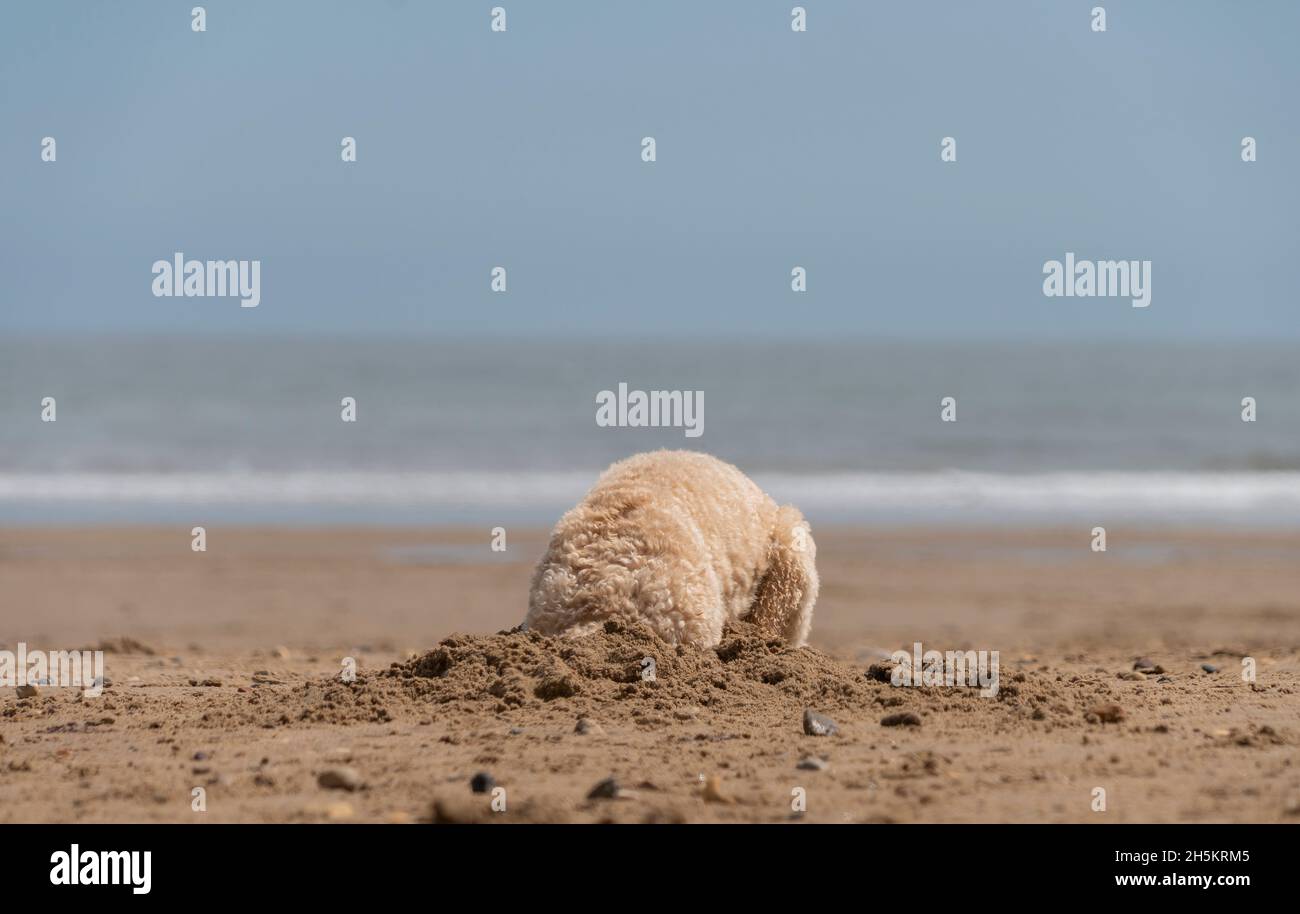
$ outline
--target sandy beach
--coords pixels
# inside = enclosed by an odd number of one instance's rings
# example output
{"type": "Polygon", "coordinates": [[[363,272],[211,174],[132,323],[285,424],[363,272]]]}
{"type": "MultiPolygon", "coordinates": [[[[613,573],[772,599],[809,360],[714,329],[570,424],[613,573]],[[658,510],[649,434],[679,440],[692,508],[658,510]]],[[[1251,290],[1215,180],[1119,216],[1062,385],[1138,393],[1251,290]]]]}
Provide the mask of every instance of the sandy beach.
{"type": "Polygon", "coordinates": [[[736,626],[716,651],[675,650],[629,627],[563,643],[516,631],[545,531],[510,530],[506,553],[491,552],[489,531],[380,528],[208,528],[208,552],[192,553],[188,528],[0,529],[0,650],[103,648],[109,685],[98,699],[62,687],[20,700],[11,687],[0,691],[0,821],[218,822],[362,821],[1131,822],[1300,822],[1300,700],[1300,534],[1111,529],[1108,552],[1093,553],[1087,530],[817,528],[822,589],[808,649],[790,650],[736,626]],[[889,653],[919,642],[928,650],[999,650],[1001,687],[995,699],[967,687],[894,687],[879,676],[889,653]],[[819,737],[803,732],[806,707],[833,720],[839,732],[819,737]],[[339,679],[346,656],[358,663],[355,682],[339,679]],[[1255,660],[1255,682],[1242,680],[1243,656],[1255,660]],[[646,656],[655,659],[653,681],[641,676],[646,656]],[[1094,811],[1097,787],[1105,791],[1105,811],[1094,811]],[[194,810],[194,788],[202,788],[205,810],[194,810]]]}

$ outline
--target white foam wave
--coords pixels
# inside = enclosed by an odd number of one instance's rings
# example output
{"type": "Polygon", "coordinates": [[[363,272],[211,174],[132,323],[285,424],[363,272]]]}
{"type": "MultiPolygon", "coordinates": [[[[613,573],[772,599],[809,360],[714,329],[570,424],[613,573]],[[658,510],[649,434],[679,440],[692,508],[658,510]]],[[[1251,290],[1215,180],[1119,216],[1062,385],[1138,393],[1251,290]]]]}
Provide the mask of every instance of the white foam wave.
{"type": "MultiPolygon", "coordinates": [[[[1300,472],[1217,473],[1103,472],[1004,474],[949,471],[936,473],[757,474],[756,480],[779,501],[797,504],[806,514],[833,517],[920,517],[931,519],[1005,516],[1034,518],[1132,516],[1154,519],[1198,516],[1236,521],[1300,521],[1300,472]]],[[[319,507],[561,510],[580,498],[598,473],[594,472],[393,472],[103,473],[0,473],[0,504],[213,505],[319,507]]]]}

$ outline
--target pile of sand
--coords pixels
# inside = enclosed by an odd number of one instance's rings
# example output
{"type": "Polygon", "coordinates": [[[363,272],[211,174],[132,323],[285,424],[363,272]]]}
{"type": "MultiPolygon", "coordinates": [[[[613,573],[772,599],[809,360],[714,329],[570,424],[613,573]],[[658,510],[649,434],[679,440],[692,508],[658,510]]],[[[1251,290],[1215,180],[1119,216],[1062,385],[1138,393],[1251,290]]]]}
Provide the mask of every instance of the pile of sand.
{"type": "Polygon", "coordinates": [[[888,662],[861,667],[839,661],[814,648],[795,648],[765,637],[745,622],[731,624],[716,649],[669,645],[641,623],[610,621],[598,632],[580,639],[553,638],[518,628],[487,636],[452,635],[427,652],[345,683],[336,678],[310,680],[288,690],[247,697],[242,709],[208,708],[204,724],[249,712],[265,726],[311,723],[444,722],[457,732],[496,720],[511,726],[580,718],[647,729],[670,727],[684,721],[711,720],[736,737],[751,738],[770,726],[800,734],[803,709],[812,708],[860,735],[884,727],[917,727],[936,714],[959,728],[973,727],[987,734],[1028,733],[1037,728],[1116,726],[1125,730],[1196,692],[1200,671],[1183,670],[1126,688],[1135,673],[1099,667],[1069,675],[1028,659],[1015,660],[1005,666],[996,699],[989,701],[974,687],[897,688],[890,685],[888,662]]]}
{"type": "Polygon", "coordinates": [[[518,629],[487,636],[455,635],[443,640],[436,649],[390,668],[383,676],[399,681],[408,694],[426,703],[471,703],[499,712],[571,698],[580,704],[648,704],[667,711],[689,707],[734,710],[767,705],[775,699],[827,707],[862,704],[867,695],[861,672],[810,648],[795,649],[760,635],[752,625],[737,622],[727,629],[720,645],[712,650],[666,644],[643,624],[609,621],[601,631],[581,639],[557,639],[518,629]]]}
{"type": "Polygon", "coordinates": [[[749,623],[732,624],[715,650],[669,645],[642,624],[611,621],[600,632],[572,641],[517,629],[486,636],[452,635],[435,648],[377,674],[360,674],[356,681],[314,680],[296,688],[299,706],[288,714],[291,720],[339,723],[362,721],[380,722],[411,716],[428,719],[458,713],[515,715],[560,706],[579,714],[600,709],[603,717],[624,713],[647,722],[708,710],[735,714],[812,706],[823,710],[866,705],[876,690],[860,671],[811,648],[796,649],[764,637],[749,623]]]}

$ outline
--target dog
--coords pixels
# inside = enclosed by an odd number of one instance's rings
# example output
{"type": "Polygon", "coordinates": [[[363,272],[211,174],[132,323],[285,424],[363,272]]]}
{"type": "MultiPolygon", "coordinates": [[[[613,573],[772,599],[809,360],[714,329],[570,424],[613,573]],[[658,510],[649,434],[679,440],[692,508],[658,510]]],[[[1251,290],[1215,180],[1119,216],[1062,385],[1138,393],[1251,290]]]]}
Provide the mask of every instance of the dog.
{"type": "Polygon", "coordinates": [[[806,643],[820,582],[815,567],[816,548],[809,525],[794,506],[779,506],[736,467],[701,452],[663,450],[635,455],[610,466],[581,501],[558,521],[532,579],[525,628],[549,635],[580,637],[600,630],[608,619],[641,620],[669,643],[708,648],[718,645],[725,624],[738,619],[755,624],[764,634],[796,647],[806,643]]]}

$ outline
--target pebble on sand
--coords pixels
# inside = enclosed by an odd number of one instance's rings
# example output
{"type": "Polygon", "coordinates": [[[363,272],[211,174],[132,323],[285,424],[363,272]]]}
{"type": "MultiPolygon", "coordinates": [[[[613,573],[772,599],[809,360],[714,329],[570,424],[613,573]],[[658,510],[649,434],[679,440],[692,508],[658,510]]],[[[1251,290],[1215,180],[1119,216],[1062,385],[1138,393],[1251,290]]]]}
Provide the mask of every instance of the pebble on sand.
{"type": "Polygon", "coordinates": [[[801,770],[823,771],[829,769],[829,763],[824,759],[813,756],[805,756],[799,760],[796,767],[801,770]]]}
{"type": "Polygon", "coordinates": [[[348,802],[341,801],[327,805],[325,810],[326,816],[332,820],[341,820],[351,818],[354,814],[354,809],[348,802]]]}
{"type": "Polygon", "coordinates": [[[868,679],[888,684],[892,682],[893,664],[877,663],[873,663],[868,668],[865,675],[868,679]]]}
{"type": "Polygon", "coordinates": [[[803,727],[805,734],[813,736],[828,736],[837,733],[839,729],[836,723],[828,717],[812,710],[811,708],[805,708],[803,716],[803,727]]]}
{"type": "Polygon", "coordinates": [[[614,777],[609,777],[597,783],[587,795],[587,799],[617,799],[628,795],[622,788],[614,777]]]}
{"type": "Polygon", "coordinates": [[[486,793],[492,790],[496,786],[496,782],[492,775],[488,772],[480,771],[473,776],[470,783],[471,789],[473,793],[486,793]]]}
{"type": "Polygon", "coordinates": [[[899,726],[920,726],[922,722],[920,716],[913,712],[901,712],[885,716],[880,722],[882,726],[892,727],[899,726]]]}
{"type": "Polygon", "coordinates": [[[721,777],[715,774],[708,777],[702,789],[701,794],[702,798],[707,802],[711,802],[725,804],[732,804],[735,802],[734,798],[724,792],[721,786],[721,777]]]}
{"type": "Polygon", "coordinates": [[[434,799],[431,812],[431,821],[436,824],[469,824],[482,821],[484,814],[476,805],[478,801],[441,796],[434,799]]]}
{"type": "Polygon", "coordinates": [[[574,730],[575,733],[582,735],[603,735],[605,730],[596,722],[586,717],[582,717],[577,720],[574,730]]]}
{"type": "Polygon", "coordinates": [[[38,687],[34,685],[29,685],[16,686],[17,698],[22,699],[36,697],[40,694],[38,687]]]}
{"type": "Polygon", "coordinates": [[[1219,672],[1219,667],[1208,663],[1206,663],[1201,665],[1201,669],[1207,673],[1215,673],[1219,672]]]}
{"type": "Polygon", "coordinates": [[[344,766],[326,769],[318,775],[318,786],[327,789],[338,789],[353,791],[360,789],[364,783],[360,774],[353,768],[344,766]]]}

